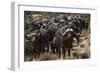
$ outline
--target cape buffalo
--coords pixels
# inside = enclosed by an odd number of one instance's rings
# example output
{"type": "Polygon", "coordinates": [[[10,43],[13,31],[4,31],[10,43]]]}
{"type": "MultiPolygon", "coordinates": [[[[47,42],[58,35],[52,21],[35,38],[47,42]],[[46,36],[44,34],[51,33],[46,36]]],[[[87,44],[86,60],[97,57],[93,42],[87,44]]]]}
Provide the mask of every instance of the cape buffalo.
{"type": "Polygon", "coordinates": [[[28,37],[32,37],[31,42],[32,40],[32,45],[34,49],[33,52],[34,50],[34,56],[35,58],[39,58],[40,54],[41,53],[45,52],[45,49],[48,53],[49,49],[49,38],[50,38],[47,30],[43,29],[38,29],[40,30],[35,30],[29,35],[28,36],[28,37]]]}
{"type": "Polygon", "coordinates": [[[57,46],[57,52],[60,59],[61,57],[61,52],[62,50],[63,57],[65,60],[66,50],[68,50],[68,56],[70,56],[71,49],[73,48],[73,44],[72,46],[74,35],[73,37],[74,33],[74,30],[71,28],[70,28],[66,25],[58,29],[55,35],[55,39],[54,40],[57,46]]]}

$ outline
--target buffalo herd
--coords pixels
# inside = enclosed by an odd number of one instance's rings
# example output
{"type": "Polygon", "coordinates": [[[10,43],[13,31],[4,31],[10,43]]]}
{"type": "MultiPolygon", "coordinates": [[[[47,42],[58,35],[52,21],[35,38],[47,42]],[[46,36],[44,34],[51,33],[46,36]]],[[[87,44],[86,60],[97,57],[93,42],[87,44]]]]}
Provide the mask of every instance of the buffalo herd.
{"type": "MultiPolygon", "coordinates": [[[[87,20],[80,15],[81,14],[75,15],[70,15],[58,14],[57,16],[53,16],[50,18],[43,18],[41,19],[42,16],[38,16],[34,18],[29,18],[30,20],[29,24],[32,26],[28,27],[25,27],[25,29],[28,28],[30,32],[31,33],[25,33],[25,38],[24,40],[25,44],[24,48],[25,46],[25,56],[27,56],[31,55],[33,57],[29,58],[28,57],[24,59],[27,60],[27,58],[31,61],[31,60],[36,59],[34,60],[39,60],[42,54],[48,54],[46,53],[53,54],[55,55],[53,56],[57,56],[57,59],[66,59],[66,52],[69,58],[70,58],[71,54],[72,55],[71,51],[74,50],[73,47],[73,42],[76,42],[76,46],[79,46],[80,42],[80,38],[83,31],[84,31],[88,32],[89,28],[89,20],[87,20]]],[[[78,51],[75,51],[77,52],[72,54],[78,57],[76,58],[89,58],[89,55],[87,55],[87,52],[82,52],[82,53],[78,51]],[[86,54],[84,56],[86,57],[81,57],[84,55],[82,54],[86,54]]]]}

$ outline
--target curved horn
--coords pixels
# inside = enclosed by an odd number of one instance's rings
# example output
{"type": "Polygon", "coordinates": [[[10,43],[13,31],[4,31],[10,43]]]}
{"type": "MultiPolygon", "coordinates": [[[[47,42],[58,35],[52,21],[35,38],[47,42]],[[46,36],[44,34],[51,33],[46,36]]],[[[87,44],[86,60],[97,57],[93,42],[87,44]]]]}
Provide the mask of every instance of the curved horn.
{"type": "Polygon", "coordinates": [[[70,29],[66,29],[64,33],[62,34],[63,36],[67,33],[66,32],[70,31],[70,29]]]}

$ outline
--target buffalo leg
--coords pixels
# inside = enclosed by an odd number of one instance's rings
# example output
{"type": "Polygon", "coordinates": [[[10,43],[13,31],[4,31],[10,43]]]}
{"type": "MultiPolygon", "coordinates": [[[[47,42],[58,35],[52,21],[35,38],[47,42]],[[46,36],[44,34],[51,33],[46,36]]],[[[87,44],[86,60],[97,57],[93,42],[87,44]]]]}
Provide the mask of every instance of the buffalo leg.
{"type": "Polygon", "coordinates": [[[34,55],[35,60],[37,57],[37,52],[35,47],[33,51],[34,53],[33,52],[34,55]]]}
{"type": "Polygon", "coordinates": [[[61,52],[59,47],[57,50],[58,57],[61,58],[61,52]]]}
{"type": "MultiPolygon", "coordinates": [[[[55,53],[55,49],[54,44],[51,44],[51,51],[54,55],[55,53]]],[[[57,53],[57,52],[56,51],[56,53],[57,53]]]]}
{"type": "Polygon", "coordinates": [[[49,45],[47,45],[47,52],[49,52],[49,45]]]}
{"type": "Polygon", "coordinates": [[[68,48],[68,56],[70,57],[71,50],[72,49],[68,48]]]}
{"type": "Polygon", "coordinates": [[[79,34],[76,38],[77,42],[77,47],[79,44],[79,40],[80,42],[79,37],[80,37],[79,34]]]}
{"type": "Polygon", "coordinates": [[[66,49],[64,48],[62,49],[63,59],[65,59],[66,51],[66,49]]]}
{"type": "Polygon", "coordinates": [[[61,58],[61,52],[59,48],[59,58],[61,58]]]}
{"type": "Polygon", "coordinates": [[[40,55],[40,49],[38,49],[37,52],[37,59],[39,59],[40,55]]]}

